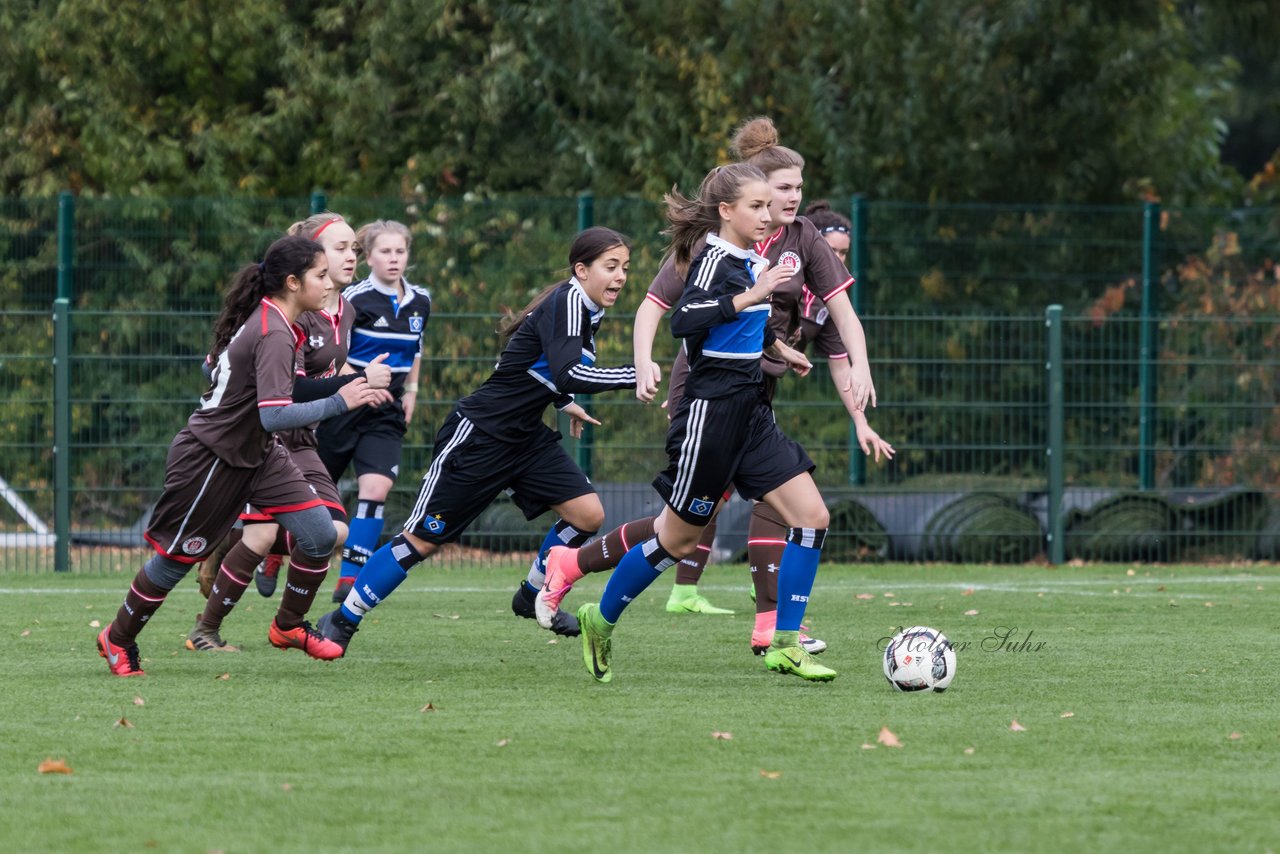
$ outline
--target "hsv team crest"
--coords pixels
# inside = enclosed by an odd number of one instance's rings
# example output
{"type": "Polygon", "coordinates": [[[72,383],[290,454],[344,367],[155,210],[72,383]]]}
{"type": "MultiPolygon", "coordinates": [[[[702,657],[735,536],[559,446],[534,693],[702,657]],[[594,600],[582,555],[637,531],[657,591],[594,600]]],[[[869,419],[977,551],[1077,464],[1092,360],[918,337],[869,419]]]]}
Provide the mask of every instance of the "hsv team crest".
{"type": "Polygon", "coordinates": [[[706,497],[699,499],[694,499],[690,502],[689,511],[694,514],[704,516],[709,516],[714,508],[715,502],[706,497]]]}
{"type": "Polygon", "coordinates": [[[411,332],[420,333],[424,327],[424,319],[419,315],[415,315],[409,318],[411,332]]]}

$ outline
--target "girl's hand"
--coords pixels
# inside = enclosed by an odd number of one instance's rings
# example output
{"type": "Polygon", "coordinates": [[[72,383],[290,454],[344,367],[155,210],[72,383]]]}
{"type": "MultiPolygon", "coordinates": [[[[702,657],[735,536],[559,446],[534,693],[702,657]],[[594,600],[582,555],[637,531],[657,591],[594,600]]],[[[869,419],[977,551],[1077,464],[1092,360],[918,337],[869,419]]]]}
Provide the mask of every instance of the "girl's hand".
{"type": "Polygon", "coordinates": [[[570,436],[575,439],[581,438],[585,424],[589,423],[600,427],[601,422],[594,418],[580,405],[575,402],[559,410],[570,417],[570,436]]]}
{"type": "Polygon", "coordinates": [[[363,405],[375,405],[378,398],[377,390],[370,388],[366,379],[362,377],[344,385],[339,389],[338,394],[346,404],[349,411],[363,405]]]}
{"type": "Polygon", "coordinates": [[[864,410],[869,406],[874,408],[877,402],[876,393],[868,365],[862,363],[852,367],[845,390],[851,393],[855,409],[864,410]]]}
{"type": "Polygon", "coordinates": [[[636,390],[637,399],[647,404],[652,402],[658,391],[661,378],[661,369],[659,365],[653,362],[637,363],[636,368],[637,383],[636,390]]]}
{"type": "Polygon", "coordinates": [[[412,424],[412,417],[416,407],[417,391],[405,391],[401,397],[401,403],[405,418],[405,424],[412,424]]]}
{"type": "Polygon", "coordinates": [[[865,417],[855,418],[855,425],[858,441],[864,453],[869,457],[874,456],[876,462],[880,462],[882,454],[888,461],[894,458],[895,450],[892,445],[882,439],[875,430],[871,428],[865,417]]]}
{"type": "Polygon", "coordinates": [[[788,265],[781,265],[768,269],[764,272],[757,275],[756,282],[746,293],[751,299],[750,304],[758,304],[767,301],[777,287],[795,275],[796,269],[788,265]]]}
{"type": "Polygon", "coordinates": [[[384,352],[373,359],[365,369],[365,376],[371,388],[378,389],[384,389],[389,386],[391,378],[391,369],[382,362],[390,355],[384,352]]]}
{"type": "Polygon", "coordinates": [[[779,340],[775,341],[766,352],[772,357],[785,363],[791,371],[802,377],[806,376],[810,372],[812,365],[805,355],[779,340]]]}

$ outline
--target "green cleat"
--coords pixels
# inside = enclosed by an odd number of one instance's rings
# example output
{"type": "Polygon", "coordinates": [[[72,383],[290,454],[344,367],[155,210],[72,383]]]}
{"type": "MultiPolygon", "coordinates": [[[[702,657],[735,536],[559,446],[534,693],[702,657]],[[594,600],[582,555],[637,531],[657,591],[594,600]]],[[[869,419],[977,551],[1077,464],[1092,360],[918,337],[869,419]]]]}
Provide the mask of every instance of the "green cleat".
{"type": "Polygon", "coordinates": [[[581,630],[584,662],[589,673],[599,682],[606,683],[611,682],[612,674],[610,666],[612,624],[603,618],[596,604],[588,603],[581,606],[576,613],[581,630]]]}
{"type": "Polygon", "coordinates": [[[707,598],[699,593],[696,585],[684,584],[674,584],[671,594],[666,604],[666,611],[673,613],[694,613],[724,615],[733,615],[734,611],[712,605],[707,598]]]}
{"type": "Polygon", "coordinates": [[[764,657],[766,669],[784,674],[790,673],[810,681],[831,681],[836,677],[837,672],[817,662],[813,656],[799,645],[780,648],[771,648],[764,657]]]}

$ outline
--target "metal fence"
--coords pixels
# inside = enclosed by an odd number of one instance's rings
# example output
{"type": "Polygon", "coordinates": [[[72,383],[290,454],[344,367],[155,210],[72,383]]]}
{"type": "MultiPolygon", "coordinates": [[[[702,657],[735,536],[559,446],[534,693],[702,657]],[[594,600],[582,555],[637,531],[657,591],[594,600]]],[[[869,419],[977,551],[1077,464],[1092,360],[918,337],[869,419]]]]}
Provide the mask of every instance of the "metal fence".
{"type": "MultiPolygon", "coordinates": [[[[1276,283],[1277,212],[897,205],[852,200],[849,207],[856,237],[852,258],[880,401],[870,421],[900,451],[892,464],[865,462],[821,363],[808,379],[784,378],[775,405],[780,425],[808,448],[834,515],[827,555],[842,560],[1000,561],[1274,559],[1280,551],[1280,421],[1280,311],[1276,283]]],[[[138,535],[162,481],[165,450],[202,392],[200,370],[222,282],[288,224],[327,202],[317,199],[261,202],[210,200],[0,200],[0,376],[0,571],[132,571],[145,556],[138,535]]],[[[400,482],[388,504],[389,532],[406,512],[429,460],[431,436],[452,405],[486,376],[499,347],[493,328],[499,310],[518,305],[556,276],[574,229],[593,221],[617,227],[637,238],[631,283],[600,333],[602,364],[630,360],[629,308],[637,305],[662,252],[658,208],[648,201],[582,198],[565,200],[333,201],[352,221],[380,216],[407,221],[415,231],[413,279],[431,287],[436,311],[428,328],[422,404],[408,435],[400,482]]],[[[611,525],[659,508],[648,482],[663,463],[664,412],[621,392],[590,401],[604,425],[570,448],[600,489],[611,525]]],[[[548,520],[530,523],[501,501],[482,517],[447,561],[491,560],[535,547],[548,520]]],[[[746,506],[736,500],[721,518],[719,558],[738,559],[744,550],[746,506]]],[[[669,362],[675,343],[661,335],[656,353],[669,362]]]]}

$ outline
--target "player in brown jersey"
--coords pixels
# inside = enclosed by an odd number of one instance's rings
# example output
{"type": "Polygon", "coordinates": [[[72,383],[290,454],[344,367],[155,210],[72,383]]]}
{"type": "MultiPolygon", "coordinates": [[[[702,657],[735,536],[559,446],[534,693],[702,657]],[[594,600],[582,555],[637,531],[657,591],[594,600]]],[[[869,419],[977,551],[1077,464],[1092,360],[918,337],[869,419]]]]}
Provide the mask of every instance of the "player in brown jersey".
{"type": "MultiPolygon", "coordinates": [[[[854,282],[848,271],[810,221],[796,216],[802,196],[803,159],[797,152],[779,145],[777,132],[769,118],[755,118],[743,124],[734,135],[732,149],[736,156],[764,171],[773,192],[772,212],[775,230],[753,248],[775,265],[793,266],[797,274],[777,287],[772,296],[770,327],[781,341],[790,340],[807,280],[810,291],[824,302],[830,324],[842,343],[849,370],[841,373],[836,388],[851,411],[862,450],[877,457],[892,450],[867,423],[864,408],[875,405],[875,391],[869,368],[864,333],[846,293],[854,282]]],[[[776,623],[777,572],[788,528],[767,505],[755,502],[748,537],[748,552],[756,601],[756,620],[750,644],[757,655],[767,651],[776,623]]],[[[686,284],[669,258],[659,271],[637,313],[634,328],[637,398],[650,403],[656,396],[661,371],[652,360],[652,344],[663,316],[678,300],[686,284]]],[[[611,569],[630,546],[653,535],[653,518],[631,522],[577,551],[552,549],[547,564],[567,560],[583,573],[611,569]]],[[[696,588],[709,556],[716,528],[713,519],[694,554],[680,561],[667,610],[672,612],[725,613],[726,609],[714,608],[696,588]]],[[[673,366],[666,405],[670,416],[682,397],[688,363],[682,351],[673,366]]],[[[765,356],[762,360],[766,390],[770,400],[785,366],[765,356]]],[[[824,641],[802,635],[804,649],[815,654],[826,649],[824,641]]],[[[703,249],[700,242],[692,248],[695,254],[703,249]]]]}
{"type": "MultiPolygon", "coordinates": [[[[390,383],[390,370],[377,358],[365,369],[354,373],[345,364],[355,314],[340,292],[354,277],[358,256],[354,231],[341,216],[327,211],[292,225],[287,233],[307,237],[323,245],[333,286],[322,309],[300,313],[296,322],[303,335],[294,390],[294,402],[304,402],[331,394],[342,384],[364,375],[371,388],[385,389],[390,383]]],[[[220,635],[221,625],[248,586],[251,575],[262,596],[273,596],[282,562],[289,552],[287,539],[270,513],[251,507],[239,516],[243,527],[232,531],[212,558],[201,565],[201,586],[208,600],[185,645],[194,651],[235,651],[220,635]]],[[[312,485],[333,519],[339,549],[347,534],[346,514],[338,490],[317,453],[315,424],[280,432],[278,436],[308,483],[312,485]]],[[[390,393],[384,393],[383,402],[390,402],[390,393]]]]}
{"type": "Polygon", "coordinates": [[[375,395],[363,378],[346,385],[331,397],[309,403],[293,403],[292,396],[300,332],[293,323],[301,312],[319,310],[332,287],[322,246],[306,238],[292,235],[273,242],[262,262],[245,266],[235,278],[214,329],[212,382],[196,410],[171,444],[167,459],[164,489],[144,534],[157,552],[137,574],[115,618],[97,637],[98,650],[114,676],[134,676],[143,674],[136,638],[180,580],[228,533],[245,503],[272,509],[296,541],[290,559],[310,575],[297,586],[291,582],[267,635],[278,648],[298,648],[315,658],[336,658],[342,650],[317,634],[304,619],[324,575],[336,537],[329,513],[272,433],[299,426],[371,401],[375,395]]]}

